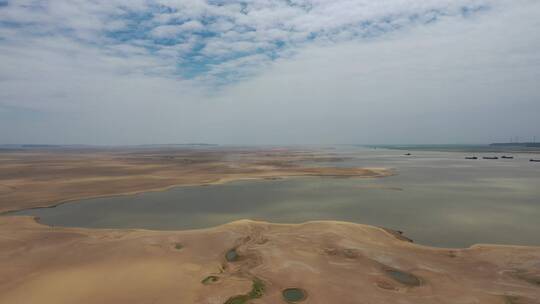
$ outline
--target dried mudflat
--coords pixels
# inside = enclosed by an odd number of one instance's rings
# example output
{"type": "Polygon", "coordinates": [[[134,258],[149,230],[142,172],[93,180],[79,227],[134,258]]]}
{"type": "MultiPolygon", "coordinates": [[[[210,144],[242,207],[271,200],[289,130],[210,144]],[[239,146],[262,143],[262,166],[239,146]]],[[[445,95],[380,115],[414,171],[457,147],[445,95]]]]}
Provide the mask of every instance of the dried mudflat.
{"type": "MultiPolygon", "coordinates": [[[[416,245],[398,233],[376,227],[342,222],[312,222],[294,225],[271,224],[244,220],[209,229],[182,231],[168,231],[93,229],[51,227],[39,224],[31,217],[1,216],[0,221],[0,303],[217,303],[287,303],[282,292],[294,287],[305,293],[301,303],[522,303],[540,303],[540,247],[476,245],[466,249],[442,249],[416,245]]],[[[301,162],[340,161],[324,153],[295,150],[218,150],[162,149],[120,150],[107,151],[29,151],[0,153],[0,212],[55,205],[61,202],[88,197],[125,194],[164,189],[177,185],[211,184],[241,179],[315,175],[320,176],[379,177],[391,175],[392,171],[384,169],[305,167],[301,162]]]]}
{"type": "Polygon", "coordinates": [[[209,229],[185,231],[111,230],[49,227],[38,223],[29,217],[0,217],[0,303],[282,303],[286,303],[282,292],[289,288],[300,288],[307,296],[302,303],[510,303],[540,303],[540,247],[476,245],[466,249],[444,249],[421,246],[397,238],[386,230],[366,225],[338,222],[312,222],[292,225],[274,224],[244,220],[209,229]],[[234,259],[227,259],[227,254],[233,248],[237,255],[234,259]]]}
{"type": "Polygon", "coordinates": [[[209,149],[165,148],[156,149],[116,148],[114,149],[86,149],[44,150],[0,151],[0,213],[31,208],[53,206],[63,202],[85,198],[138,193],[149,191],[165,190],[174,186],[187,185],[217,184],[236,180],[304,176],[371,177],[382,177],[392,175],[392,171],[382,168],[305,167],[304,162],[332,162],[341,161],[336,156],[319,151],[295,149],[229,149],[213,148],[209,149]]]}

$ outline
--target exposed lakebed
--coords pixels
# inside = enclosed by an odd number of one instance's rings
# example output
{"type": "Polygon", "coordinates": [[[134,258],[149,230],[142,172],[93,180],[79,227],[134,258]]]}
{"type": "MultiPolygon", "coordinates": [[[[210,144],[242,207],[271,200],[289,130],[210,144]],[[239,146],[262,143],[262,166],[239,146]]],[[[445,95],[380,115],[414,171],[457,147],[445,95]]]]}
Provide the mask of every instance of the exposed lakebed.
{"type": "Polygon", "coordinates": [[[311,220],[341,220],[373,225],[404,231],[406,236],[421,244],[443,247],[466,247],[476,243],[539,245],[540,217],[540,165],[528,163],[529,155],[518,155],[512,160],[464,160],[464,152],[444,152],[414,151],[411,156],[405,156],[403,151],[378,149],[374,150],[349,148],[332,151],[348,159],[344,161],[316,165],[395,168],[398,174],[392,177],[368,179],[364,178],[293,178],[277,180],[240,181],[220,185],[179,187],[166,191],[142,193],[144,194],[81,200],[51,208],[24,210],[11,214],[38,216],[44,224],[63,226],[100,228],[139,228],[172,230],[210,227],[245,218],[287,223],[298,223],[311,220]]]}

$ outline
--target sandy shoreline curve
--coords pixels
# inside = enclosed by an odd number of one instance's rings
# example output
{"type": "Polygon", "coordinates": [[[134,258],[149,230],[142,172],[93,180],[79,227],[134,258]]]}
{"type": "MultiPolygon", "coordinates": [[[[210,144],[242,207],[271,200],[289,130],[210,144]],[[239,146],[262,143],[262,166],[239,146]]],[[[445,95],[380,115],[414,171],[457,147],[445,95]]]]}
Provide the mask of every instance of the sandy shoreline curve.
{"type": "Polygon", "coordinates": [[[276,224],[246,220],[242,220],[211,228],[180,231],[158,231],[135,229],[97,229],[50,227],[38,223],[31,217],[3,216],[0,222],[0,303],[223,303],[249,293],[256,281],[262,294],[248,303],[285,303],[281,292],[287,288],[300,288],[307,293],[306,303],[390,303],[398,300],[402,303],[536,303],[540,297],[540,247],[492,245],[476,245],[463,249],[450,249],[422,246],[399,239],[384,229],[360,224],[332,221],[316,221],[299,224],[276,224]],[[228,253],[234,249],[234,259],[227,259],[228,253]]]}
{"type": "Polygon", "coordinates": [[[246,150],[202,150],[182,149],[141,151],[128,149],[114,152],[78,151],[35,151],[0,153],[0,184],[11,191],[0,192],[0,214],[27,209],[51,207],[66,203],[84,199],[125,195],[132,195],[148,192],[165,191],[175,187],[213,185],[236,181],[249,180],[279,179],[293,177],[337,177],[378,178],[394,175],[396,171],[386,168],[358,168],[319,166],[315,167],[302,165],[306,162],[340,161],[333,156],[311,151],[280,150],[276,151],[246,150]]]}
{"type": "MultiPolygon", "coordinates": [[[[392,176],[396,174],[393,169],[381,168],[360,168],[363,170],[368,170],[374,173],[373,175],[326,175],[322,174],[282,175],[277,175],[257,177],[246,177],[224,178],[213,182],[188,184],[177,184],[159,188],[152,188],[120,193],[88,196],[84,197],[78,197],[52,202],[47,202],[43,205],[34,206],[28,208],[0,211],[0,215],[8,215],[11,213],[19,211],[46,208],[53,208],[68,203],[84,200],[100,198],[106,198],[136,195],[146,193],[167,191],[175,188],[184,187],[193,187],[204,186],[221,185],[234,182],[249,181],[260,181],[281,179],[313,177],[330,177],[363,178],[379,178],[392,176]]],[[[396,190],[392,188],[391,190],[396,190]]]]}

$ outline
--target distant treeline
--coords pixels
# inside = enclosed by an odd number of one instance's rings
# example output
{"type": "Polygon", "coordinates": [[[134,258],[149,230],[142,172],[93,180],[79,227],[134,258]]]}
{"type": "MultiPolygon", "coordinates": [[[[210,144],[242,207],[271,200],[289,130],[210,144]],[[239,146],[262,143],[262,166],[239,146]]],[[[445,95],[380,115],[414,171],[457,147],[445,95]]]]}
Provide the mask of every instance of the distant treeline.
{"type": "Polygon", "coordinates": [[[524,142],[522,143],[493,143],[489,145],[492,146],[496,146],[513,147],[533,147],[537,148],[540,147],[540,143],[530,142],[524,142]]]}
{"type": "Polygon", "coordinates": [[[482,144],[475,145],[473,144],[467,145],[453,144],[443,145],[445,144],[435,145],[376,145],[378,146],[371,145],[366,147],[375,148],[379,148],[394,149],[412,151],[432,151],[453,152],[482,153],[525,152],[533,152],[537,153],[540,149],[540,143],[527,142],[529,143],[497,143],[480,145],[482,144]]]}

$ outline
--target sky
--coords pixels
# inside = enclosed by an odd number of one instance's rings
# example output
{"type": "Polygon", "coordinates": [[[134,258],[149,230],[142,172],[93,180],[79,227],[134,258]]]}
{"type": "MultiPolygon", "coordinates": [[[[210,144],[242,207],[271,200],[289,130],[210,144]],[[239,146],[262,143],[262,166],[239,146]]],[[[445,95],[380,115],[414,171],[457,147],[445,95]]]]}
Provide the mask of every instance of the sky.
{"type": "Polygon", "coordinates": [[[0,0],[0,144],[94,144],[107,145],[176,143],[257,144],[424,144],[485,143],[509,140],[518,136],[522,141],[540,137],[540,0],[530,0],[141,0],[0,0]]]}

